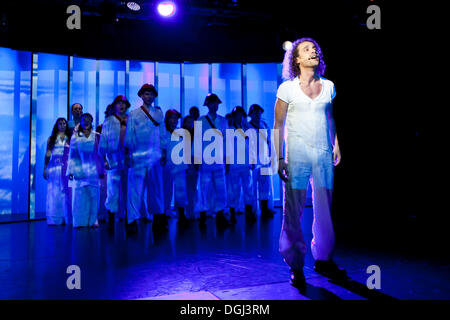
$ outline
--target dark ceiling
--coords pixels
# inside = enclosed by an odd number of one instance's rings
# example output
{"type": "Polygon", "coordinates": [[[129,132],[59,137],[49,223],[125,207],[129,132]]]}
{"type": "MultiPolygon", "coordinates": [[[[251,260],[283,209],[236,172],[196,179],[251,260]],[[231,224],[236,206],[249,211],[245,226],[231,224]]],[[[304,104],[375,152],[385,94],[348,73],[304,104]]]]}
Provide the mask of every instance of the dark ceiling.
{"type": "Polygon", "coordinates": [[[285,40],[292,40],[304,36],[313,36],[323,43],[334,42],[343,36],[366,39],[373,36],[373,32],[364,25],[367,18],[366,9],[372,2],[351,0],[339,1],[298,1],[210,0],[195,0],[177,1],[177,11],[174,17],[167,19],[160,18],[155,11],[158,1],[134,1],[141,5],[141,10],[136,13],[127,9],[125,1],[111,0],[75,0],[69,1],[2,1],[0,8],[1,27],[0,32],[0,46],[39,52],[50,52],[92,57],[119,59],[136,59],[166,61],[194,61],[199,62],[228,61],[251,62],[280,61],[283,54],[281,46],[285,40]],[[66,21],[69,16],[66,12],[67,6],[77,4],[82,9],[81,30],[67,30],[66,21]]]}

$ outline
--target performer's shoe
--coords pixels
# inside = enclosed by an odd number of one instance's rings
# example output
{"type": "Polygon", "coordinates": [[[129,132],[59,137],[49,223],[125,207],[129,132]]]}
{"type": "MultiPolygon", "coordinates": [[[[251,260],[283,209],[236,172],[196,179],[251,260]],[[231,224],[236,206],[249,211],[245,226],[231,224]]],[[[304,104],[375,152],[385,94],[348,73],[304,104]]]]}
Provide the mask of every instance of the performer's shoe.
{"type": "Polygon", "coordinates": [[[216,226],[220,228],[224,228],[228,226],[230,224],[226,217],[225,218],[224,212],[225,211],[221,210],[216,213],[216,226]]]}
{"type": "Polygon", "coordinates": [[[108,229],[110,230],[114,230],[115,224],[115,215],[112,211],[111,213],[108,209],[108,229]]]}
{"type": "Polygon", "coordinates": [[[137,225],[137,220],[134,220],[134,221],[126,225],[126,230],[127,234],[136,234],[138,230],[137,225]]]}
{"type": "Polygon", "coordinates": [[[202,211],[200,212],[199,225],[201,228],[205,228],[206,226],[206,221],[207,217],[206,215],[206,211],[202,211]]]}
{"type": "Polygon", "coordinates": [[[290,273],[290,284],[294,287],[298,289],[299,291],[304,292],[306,289],[306,282],[303,270],[292,270],[291,268],[290,273]]]}
{"type": "Polygon", "coordinates": [[[348,280],[349,278],[346,271],[344,269],[340,269],[332,260],[316,260],[314,266],[314,271],[330,279],[335,280],[348,280]]]}
{"type": "Polygon", "coordinates": [[[256,216],[251,205],[245,205],[245,217],[247,222],[252,223],[256,222],[256,216]]]}
{"type": "Polygon", "coordinates": [[[230,222],[231,224],[235,224],[237,222],[235,209],[234,208],[230,208],[230,222]]]}
{"type": "Polygon", "coordinates": [[[165,214],[156,214],[153,216],[152,231],[157,233],[160,232],[164,232],[168,230],[167,226],[168,224],[167,218],[165,214]]]}
{"type": "Polygon", "coordinates": [[[189,224],[189,220],[186,218],[185,213],[185,209],[183,207],[179,207],[178,210],[178,225],[183,228],[188,226],[189,224]]]}
{"type": "Polygon", "coordinates": [[[260,201],[261,211],[261,218],[266,219],[268,219],[273,218],[274,214],[274,211],[269,209],[268,204],[268,200],[262,200],[260,201]]]}

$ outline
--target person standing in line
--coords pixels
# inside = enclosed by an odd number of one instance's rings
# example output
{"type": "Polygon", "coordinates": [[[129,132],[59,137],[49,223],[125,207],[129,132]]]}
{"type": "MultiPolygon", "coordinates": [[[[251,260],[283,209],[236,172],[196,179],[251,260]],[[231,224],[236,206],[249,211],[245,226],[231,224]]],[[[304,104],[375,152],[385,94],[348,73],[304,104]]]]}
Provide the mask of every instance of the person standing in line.
{"type": "Polygon", "coordinates": [[[144,84],[138,92],[138,96],[142,99],[143,103],[141,107],[133,110],[129,113],[126,130],[124,143],[126,156],[130,167],[128,171],[127,219],[127,229],[129,233],[137,233],[137,220],[139,219],[142,200],[146,190],[146,196],[144,200],[147,208],[145,217],[148,221],[153,220],[152,228],[154,232],[160,232],[167,231],[168,222],[164,210],[164,201],[162,181],[162,166],[166,161],[166,150],[164,149],[167,144],[164,140],[164,116],[161,108],[152,106],[153,103],[158,94],[154,86],[150,84],[144,84]]]}
{"type": "Polygon", "coordinates": [[[58,118],[53,127],[51,135],[47,141],[47,148],[45,156],[44,172],[43,173],[44,179],[48,181],[47,186],[46,212],[47,222],[48,225],[54,225],[71,224],[70,217],[70,195],[67,178],[65,174],[67,167],[67,163],[70,145],[70,133],[66,118],[58,118]]]}
{"type": "Polygon", "coordinates": [[[196,218],[196,213],[195,211],[196,205],[199,199],[198,188],[199,165],[194,163],[194,154],[193,150],[194,146],[194,120],[192,116],[188,115],[189,116],[184,117],[182,123],[182,128],[188,131],[190,135],[191,143],[191,163],[187,165],[186,174],[186,186],[187,202],[186,215],[187,219],[191,220],[196,218]]]}
{"type": "Polygon", "coordinates": [[[93,116],[88,113],[81,115],[79,130],[74,133],[71,139],[68,164],[66,174],[69,178],[73,191],[72,207],[73,223],[73,228],[86,227],[98,227],[97,215],[98,213],[99,187],[99,181],[104,175],[102,162],[98,154],[98,150],[99,134],[92,129],[93,116]]]}
{"type": "Polygon", "coordinates": [[[241,106],[236,106],[231,113],[231,128],[235,130],[234,135],[237,139],[234,139],[233,143],[234,151],[234,156],[230,165],[229,173],[228,174],[230,182],[230,188],[231,194],[229,198],[229,202],[231,217],[232,221],[236,221],[235,214],[236,211],[239,207],[239,202],[242,194],[244,199],[245,209],[245,217],[247,222],[252,223],[256,221],[256,216],[252,204],[254,200],[252,193],[252,186],[251,169],[253,165],[250,162],[250,157],[249,150],[254,150],[254,146],[246,134],[248,127],[248,123],[244,119],[248,117],[245,111],[241,106]],[[241,147],[243,143],[244,148],[241,147]]]}
{"type": "Polygon", "coordinates": [[[187,164],[182,162],[178,164],[174,163],[172,156],[172,150],[181,142],[178,140],[172,141],[171,137],[173,136],[184,139],[180,134],[175,131],[178,125],[178,121],[181,117],[181,115],[176,109],[170,109],[166,112],[164,122],[165,122],[167,147],[167,160],[163,168],[164,192],[164,198],[166,214],[171,208],[172,197],[174,200],[174,204],[178,214],[178,223],[180,227],[186,227],[189,221],[187,220],[186,213],[187,202],[186,177],[187,164]]]}
{"type": "Polygon", "coordinates": [[[124,141],[127,123],[127,111],[130,107],[130,103],[125,96],[120,95],[116,97],[111,105],[112,116],[106,118],[102,126],[102,132],[99,145],[99,152],[102,156],[107,170],[107,195],[105,204],[108,214],[108,223],[110,231],[114,229],[116,217],[120,216],[120,211],[126,211],[127,181],[127,169],[125,161],[124,141]]]}
{"type": "Polygon", "coordinates": [[[331,215],[331,206],[334,172],[333,166],[338,165],[341,159],[341,155],[332,112],[332,101],[336,94],[333,82],[322,77],[325,69],[322,52],[317,42],[310,38],[301,38],[294,42],[291,49],[286,52],[283,64],[283,75],[286,80],[278,88],[276,104],[274,129],[279,131],[279,140],[275,146],[279,161],[278,166],[278,173],[284,184],[283,220],[279,243],[279,251],[290,268],[292,285],[300,289],[305,289],[305,280],[303,272],[304,258],[307,250],[302,233],[300,221],[305,207],[307,187],[310,178],[313,192],[313,239],[311,243],[311,251],[315,260],[314,271],[332,279],[347,279],[346,271],[341,269],[333,262],[332,257],[335,239],[331,215]],[[286,122],[287,143],[286,162],[283,147],[286,122]]]}
{"type": "MultiPolygon", "coordinates": [[[[102,223],[106,222],[107,218],[107,210],[105,206],[105,202],[107,197],[107,175],[106,173],[102,179],[100,179],[100,187],[98,219],[100,223],[102,223]]],[[[104,113],[105,117],[105,121],[110,115],[111,117],[113,113],[112,110],[112,106],[113,105],[109,104],[106,109],[104,113]]],[[[102,131],[103,123],[97,126],[95,131],[100,134],[100,138],[102,131]]],[[[105,162],[104,168],[107,169],[107,163],[105,162]]]]}
{"type": "MultiPolygon", "coordinates": [[[[215,163],[209,164],[205,163],[205,159],[202,159],[202,163],[200,166],[200,186],[201,190],[200,211],[200,226],[204,228],[208,212],[216,215],[216,223],[219,228],[229,226],[229,222],[225,215],[224,210],[227,205],[227,193],[225,177],[225,163],[222,150],[215,150],[212,155],[214,157],[223,156],[222,163],[215,163]],[[217,156],[216,151],[222,154],[217,156]]],[[[203,133],[212,128],[217,133],[224,143],[225,132],[227,128],[227,121],[224,117],[217,114],[218,107],[221,101],[216,94],[210,93],[205,97],[204,106],[208,106],[208,113],[197,120],[201,122],[203,133]]],[[[204,152],[208,144],[202,141],[202,156],[204,152]]]]}
{"type": "Polygon", "coordinates": [[[261,214],[261,218],[272,218],[274,213],[270,208],[273,204],[273,193],[272,174],[261,174],[262,168],[269,170],[270,166],[270,158],[269,154],[271,151],[271,143],[270,136],[271,138],[269,127],[266,122],[262,120],[261,116],[264,110],[259,104],[252,104],[249,109],[249,115],[251,119],[249,126],[257,131],[258,141],[256,148],[255,146],[258,156],[258,162],[252,171],[252,192],[254,199],[259,199],[261,214]],[[266,130],[266,132],[262,131],[261,129],[266,130]]]}

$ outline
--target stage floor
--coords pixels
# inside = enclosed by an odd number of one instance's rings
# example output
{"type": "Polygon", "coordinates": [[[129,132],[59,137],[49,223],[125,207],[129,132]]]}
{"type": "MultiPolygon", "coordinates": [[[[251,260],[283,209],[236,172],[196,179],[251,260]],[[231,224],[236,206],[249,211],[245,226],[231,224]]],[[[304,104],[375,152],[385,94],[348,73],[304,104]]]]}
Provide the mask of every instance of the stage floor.
{"type": "MultiPolygon", "coordinates": [[[[379,299],[450,299],[449,261],[419,258],[394,250],[388,251],[352,242],[345,228],[336,228],[337,243],[334,261],[349,272],[351,280],[345,283],[335,283],[313,272],[313,260],[309,250],[306,259],[305,273],[307,280],[307,290],[303,295],[289,285],[289,271],[278,251],[278,241],[281,223],[281,211],[279,208],[274,218],[266,222],[259,220],[254,225],[246,225],[244,215],[238,216],[238,223],[222,232],[217,230],[213,219],[208,219],[206,231],[202,231],[194,221],[186,230],[177,230],[176,219],[170,219],[170,230],[165,236],[153,236],[150,223],[141,222],[137,236],[127,237],[123,222],[117,222],[115,233],[111,234],[103,223],[98,229],[73,229],[67,226],[50,227],[43,221],[0,224],[0,299],[166,299],[211,300],[342,300],[379,299]],[[65,284],[69,276],[66,272],[68,265],[79,265],[81,272],[81,290],[69,290],[65,284]],[[378,265],[381,270],[381,290],[369,290],[365,284],[369,275],[366,271],[369,265],[378,265]]],[[[312,208],[308,207],[302,221],[306,242],[311,240],[312,208]]]]}

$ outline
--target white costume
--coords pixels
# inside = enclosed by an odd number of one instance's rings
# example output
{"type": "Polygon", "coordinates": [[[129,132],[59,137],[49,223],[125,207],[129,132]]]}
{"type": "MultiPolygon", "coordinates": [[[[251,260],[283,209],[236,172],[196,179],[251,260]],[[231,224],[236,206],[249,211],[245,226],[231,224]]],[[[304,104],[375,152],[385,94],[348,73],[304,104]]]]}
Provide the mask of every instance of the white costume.
{"type": "Polygon", "coordinates": [[[98,223],[97,221],[99,190],[99,173],[101,170],[101,162],[99,158],[97,145],[99,137],[98,133],[92,130],[88,138],[81,131],[74,133],[71,139],[68,166],[66,176],[72,175],[74,178],[69,183],[73,189],[72,209],[73,223],[73,227],[92,226],[98,223]]]}
{"type": "Polygon", "coordinates": [[[330,260],[334,244],[334,233],[330,214],[331,198],[331,191],[333,187],[333,178],[334,170],[332,158],[332,148],[334,143],[335,131],[332,115],[332,101],[335,96],[334,83],[320,76],[322,87],[321,92],[316,98],[312,99],[305,94],[300,87],[300,81],[298,77],[281,84],[277,93],[277,97],[288,104],[286,120],[287,138],[287,156],[289,176],[289,180],[285,185],[283,223],[280,238],[280,252],[288,265],[294,270],[298,270],[303,267],[306,248],[301,230],[300,219],[305,207],[307,185],[310,178],[313,192],[313,206],[314,210],[313,237],[311,247],[314,260],[330,260]],[[297,190],[304,190],[305,199],[299,199],[297,190]]]}
{"type": "Polygon", "coordinates": [[[68,181],[65,172],[67,167],[67,163],[69,151],[69,143],[68,139],[65,135],[63,140],[56,136],[54,147],[51,151],[51,157],[47,169],[48,174],[47,193],[46,210],[47,224],[70,224],[70,192],[68,186],[68,181]]]}
{"type": "MultiPolygon", "coordinates": [[[[225,146],[225,136],[228,122],[226,118],[219,115],[218,114],[214,120],[210,119],[217,131],[221,134],[223,141],[223,150],[219,151],[222,153],[223,160],[221,164],[220,163],[206,164],[204,157],[200,166],[200,189],[201,187],[199,206],[199,211],[207,211],[207,214],[211,215],[215,212],[226,209],[227,203],[227,192],[225,176],[225,158],[223,157],[225,146]]],[[[212,128],[207,119],[207,115],[199,117],[198,121],[202,122],[202,131],[204,136],[207,130],[212,128]]],[[[202,146],[202,154],[204,154],[205,148],[207,148],[209,144],[214,142],[203,141],[202,146]]],[[[211,155],[215,157],[215,150],[211,155]]]]}
{"type": "MultiPolygon", "coordinates": [[[[254,139],[246,138],[245,131],[249,128],[246,124],[242,129],[231,126],[235,133],[233,158],[231,154],[227,153],[227,160],[230,164],[230,167],[227,179],[228,185],[228,206],[239,211],[241,194],[243,194],[244,205],[252,205],[253,208],[256,208],[255,198],[252,195],[252,185],[251,168],[249,150],[254,151],[255,146],[253,143],[254,139]],[[243,155],[243,161],[238,162],[243,155]]],[[[253,154],[253,159],[255,159],[253,154]]]]}
{"type": "Polygon", "coordinates": [[[107,196],[105,204],[106,209],[118,216],[124,217],[126,209],[127,179],[127,173],[128,169],[125,164],[124,149],[123,145],[125,136],[126,126],[126,119],[120,119],[114,115],[107,118],[103,123],[99,146],[99,153],[106,158],[109,169],[107,172],[107,196]]]}
{"type": "Polygon", "coordinates": [[[157,125],[153,123],[143,110],[143,107],[131,111],[128,117],[124,145],[129,150],[130,156],[130,168],[128,172],[127,218],[129,224],[140,217],[141,207],[144,191],[147,190],[146,199],[147,208],[146,213],[146,217],[152,219],[153,214],[164,214],[164,202],[162,180],[162,168],[160,163],[162,151],[166,144],[164,140],[164,129],[163,114],[160,108],[149,106],[149,115],[156,121],[157,125]]]}
{"type": "MultiPolygon", "coordinates": [[[[165,136],[164,140],[167,141],[167,162],[163,168],[164,188],[164,205],[166,212],[170,210],[173,195],[175,208],[181,207],[185,208],[187,206],[186,179],[186,172],[188,165],[184,163],[176,164],[174,163],[171,155],[174,147],[179,144],[181,140],[173,141],[171,139],[172,134],[167,130],[165,130],[165,136]]],[[[175,130],[173,133],[174,137],[182,138],[175,130]]]]}

